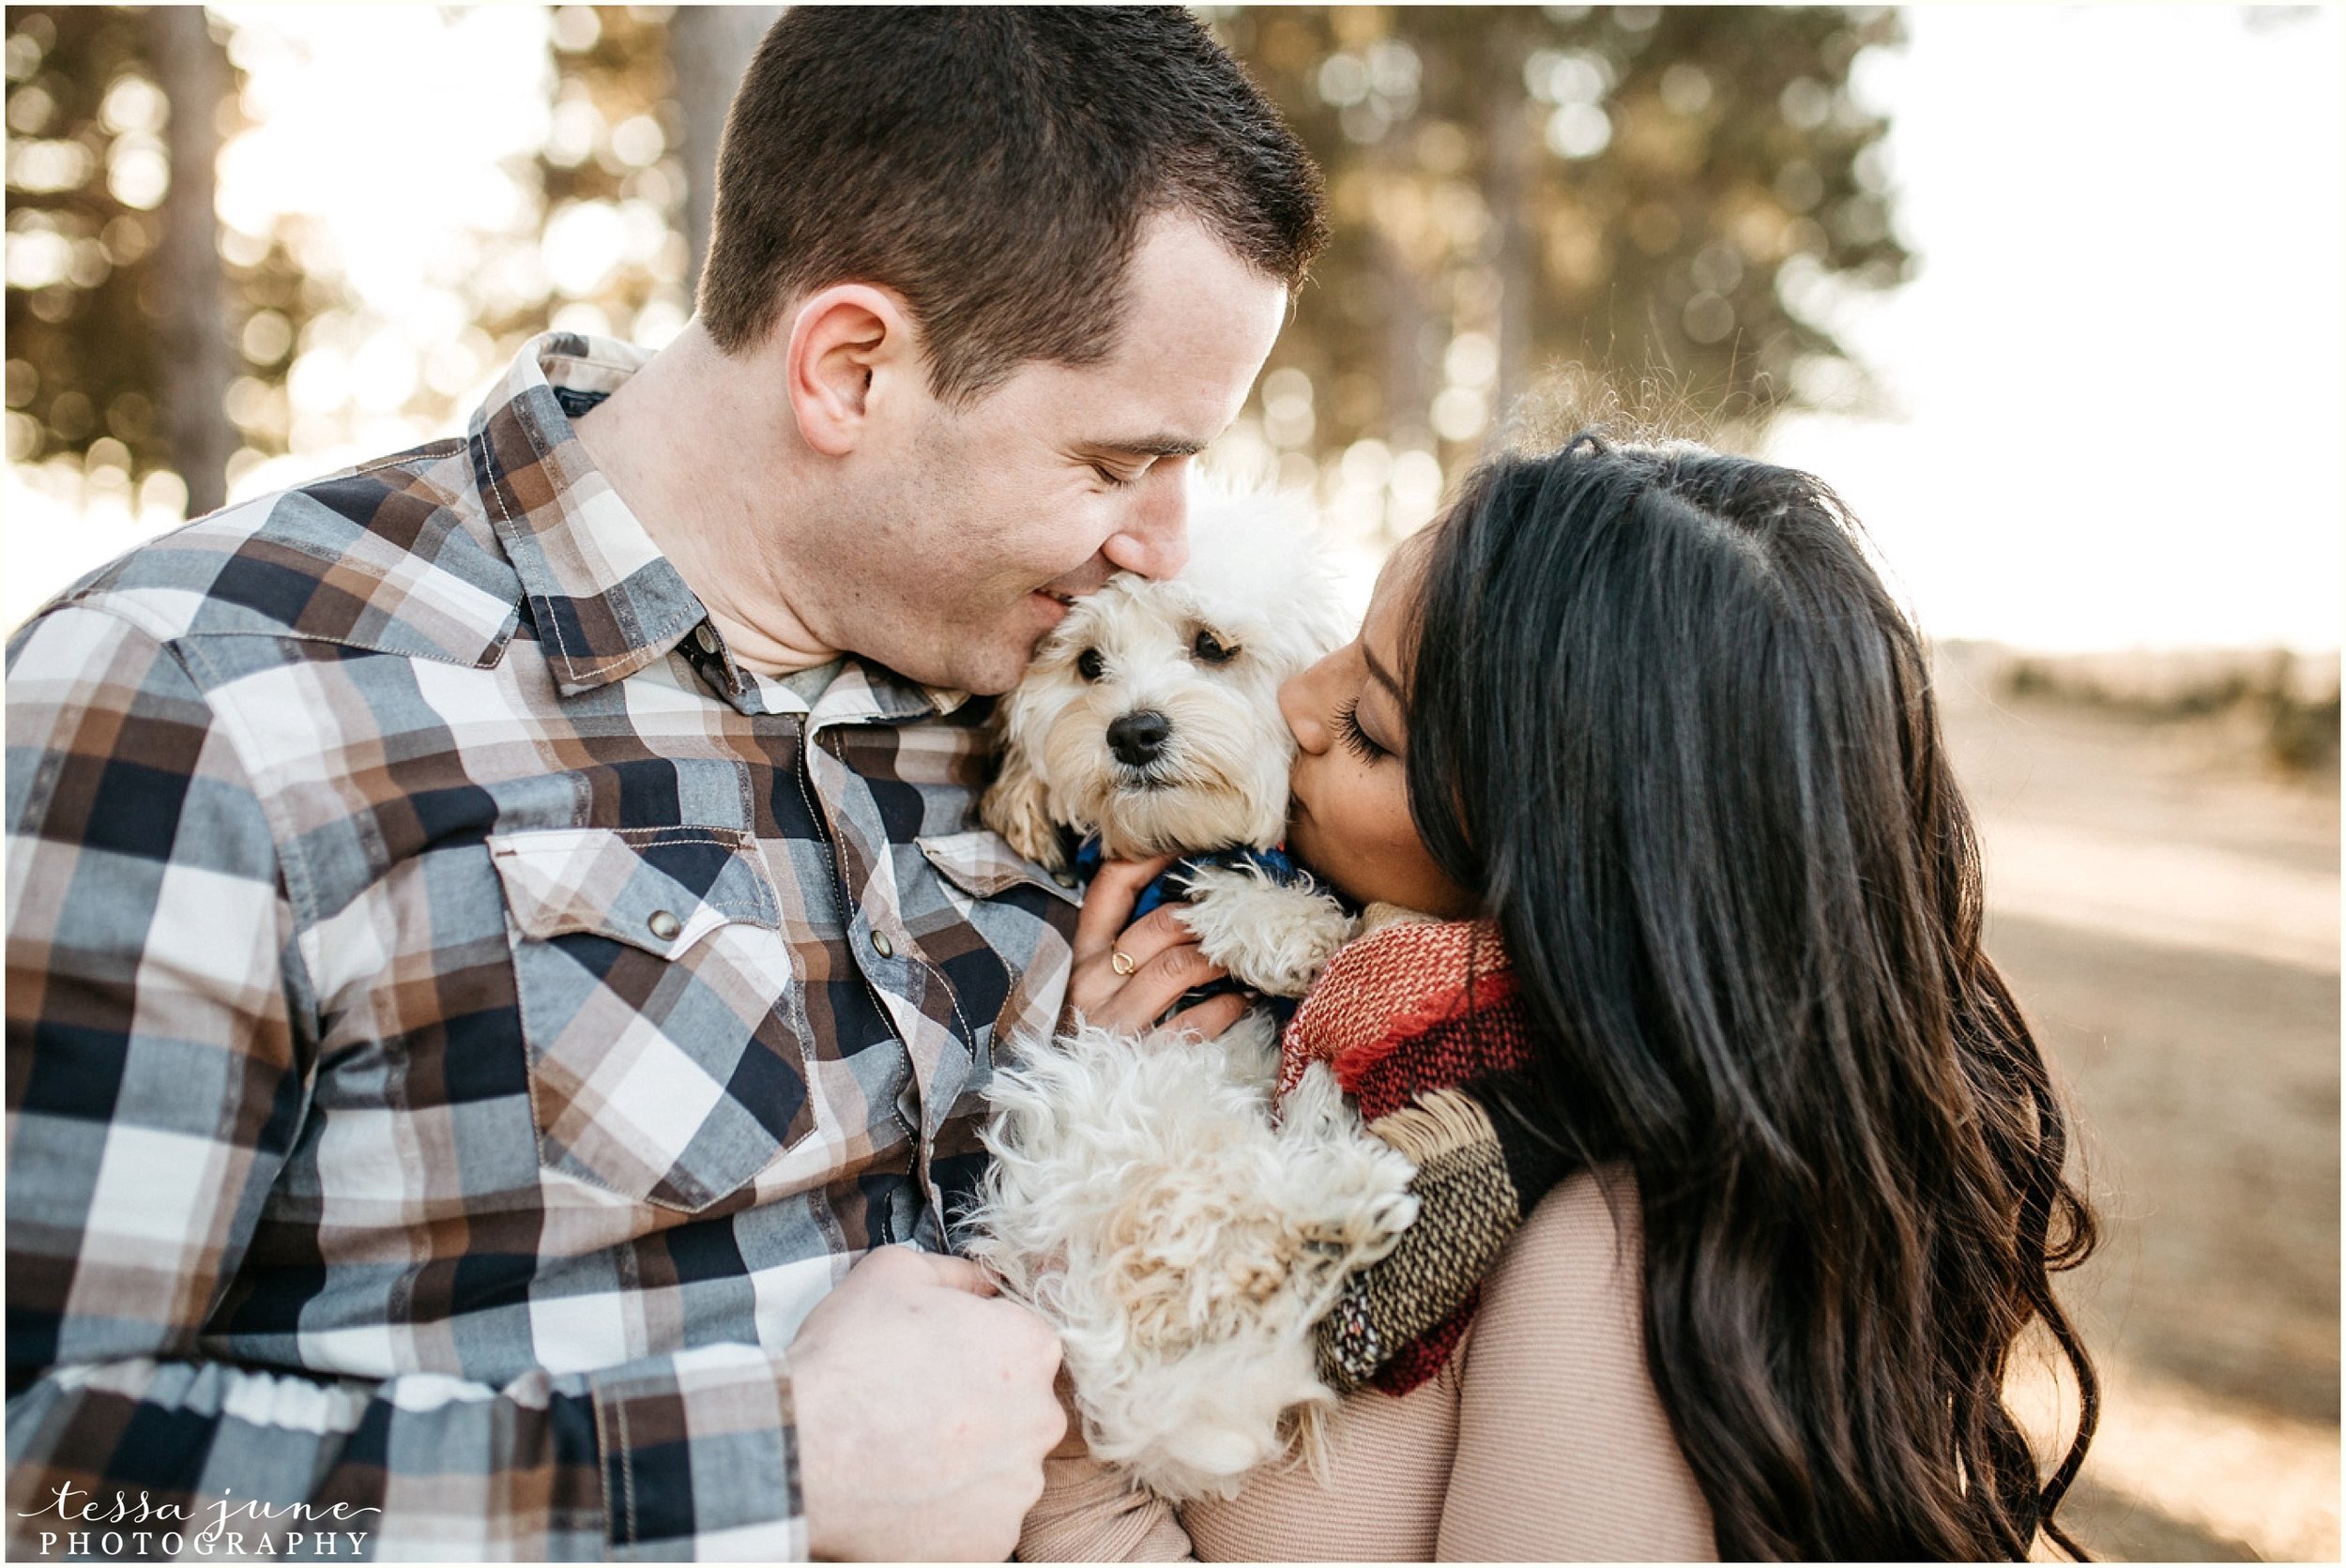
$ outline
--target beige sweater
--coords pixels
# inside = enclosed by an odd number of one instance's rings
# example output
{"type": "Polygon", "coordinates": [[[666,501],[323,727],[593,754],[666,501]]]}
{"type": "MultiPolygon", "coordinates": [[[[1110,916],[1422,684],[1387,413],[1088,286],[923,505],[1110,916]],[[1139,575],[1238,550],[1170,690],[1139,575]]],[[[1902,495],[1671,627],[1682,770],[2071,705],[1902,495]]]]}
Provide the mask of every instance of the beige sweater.
{"type": "Polygon", "coordinates": [[[1537,1208],[1489,1278],[1470,1333],[1438,1377],[1400,1399],[1369,1391],[1347,1400],[1332,1418],[1332,1471],[1324,1485],[1298,1464],[1257,1471],[1235,1499],[1200,1499],[1175,1510],[1088,1455],[1049,1461],[1044,1494],[1027,1519],[1018,1550],[1021,1560],[1695,1560],[1716,1557],[1709,1514],[1646,1372],[1640,1325],[1640,1266],[1634,1198],[1621,1186],[1621,1230],[1594,1180],[1583,1174],[1563,1184],[1537,1208]]]}

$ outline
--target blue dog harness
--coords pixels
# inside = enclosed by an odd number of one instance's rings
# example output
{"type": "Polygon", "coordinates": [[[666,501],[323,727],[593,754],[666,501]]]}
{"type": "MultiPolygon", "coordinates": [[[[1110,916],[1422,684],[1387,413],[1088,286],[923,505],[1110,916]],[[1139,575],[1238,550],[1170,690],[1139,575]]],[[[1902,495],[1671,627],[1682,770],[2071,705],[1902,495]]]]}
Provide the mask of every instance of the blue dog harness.
{"type": "MultiPolygon", "coordinates": [[[[1295,863],[1281,846],[1266,849],[1237,847],[1201,853],[1178,860],[1142,890],[1131,918],[1136,921],[1168,902],[1184,902],[1191,883],[1189,874],[1201,868],[1257,869],[1274,883],[1336,897],[1349,910],[1350,902],[1295,863]]],[[[1080,883],[1087,888],[1104,860],[1100,840],[1096,834],[1086,837],[1074,849],[1074,867],[1080,883]]],[[[1183,1007],[1218,996],[1246,991],[1239,982],[1226,977],[1187,993],[1177,1006],[1183,1007]]],[[[1263,997],[1257,1000],[1271,1011],[1283,1028],[1295,1009],[1296,998],[1263,997]]]]}

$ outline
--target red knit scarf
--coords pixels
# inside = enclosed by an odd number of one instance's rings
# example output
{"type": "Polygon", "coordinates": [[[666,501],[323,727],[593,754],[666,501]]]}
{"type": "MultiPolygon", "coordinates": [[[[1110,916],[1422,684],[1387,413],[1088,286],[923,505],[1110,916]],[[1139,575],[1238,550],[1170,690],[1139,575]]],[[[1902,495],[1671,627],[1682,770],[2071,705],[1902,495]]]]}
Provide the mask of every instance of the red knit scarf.
{"type": "MultiPolygon", "coordinates": [[[[1341,948],[1300,1005],[1283,1038],[1279,1095],[1287,1095],[1311,1060],[1326,1061],[1367,1123],[1401,1108],[1421,1093],[1529,1064],[1531,1031],[1509,960],[1491,921],[1418,921],[1393,924],[1341,948]]],[[[1462,1337],[1479,1302],[1479,1286],[1446,1318],[1395,1353],[1374,1381],[1389,1393],[1403,1393],[1437,1373],[1462,1337]]]]}

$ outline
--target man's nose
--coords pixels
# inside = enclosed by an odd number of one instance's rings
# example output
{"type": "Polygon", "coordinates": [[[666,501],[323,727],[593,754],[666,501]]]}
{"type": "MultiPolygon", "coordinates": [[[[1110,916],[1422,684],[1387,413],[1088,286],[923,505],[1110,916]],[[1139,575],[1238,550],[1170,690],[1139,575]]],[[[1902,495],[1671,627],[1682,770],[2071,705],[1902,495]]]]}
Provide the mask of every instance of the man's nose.
{"type": "Polygon", "coordinates": [[[1187,463],[1161,463],[1135,486],[1122,527],[1103,545],[1103,554],[1117,567],[1154,580],[1177,576],[1188,559],[1187,521],[1187,463]]]}

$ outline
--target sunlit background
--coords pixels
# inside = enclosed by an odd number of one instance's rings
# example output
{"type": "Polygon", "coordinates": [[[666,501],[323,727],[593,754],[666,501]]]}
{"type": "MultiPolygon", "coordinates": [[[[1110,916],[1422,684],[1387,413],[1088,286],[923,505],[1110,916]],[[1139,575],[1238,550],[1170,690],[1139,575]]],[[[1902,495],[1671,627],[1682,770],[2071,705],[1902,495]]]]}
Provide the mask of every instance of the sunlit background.
{"type": "MultiPolygon", "coordinates": [[[[1951,739],[1988,830],[1995,948],[2078,1094],[2114,1241],[2074,1290],[2112,1382],[2109,1424],[2076,1510],[2089,1544],[2114,1557],[2338,1555],[2338,710],[2342,495],[2341,15],[2335,8],[1199,8],[1277,99],[1327,169],[1336,236],[1216,464],[1312,493],[1356,600],[1382,556],[1495,442],[1555,438],[1589,418],[1755,450],[1821,473],[1866,520],[1881,560],[1937,643],[1951,739]]],[[[688,319],[724,102],[771,8],[258,6],[8,8],[5,618],[12,626],[74,576],[190,514],[452,431],[526,339],[551,325],[661,344],[688,319]]]]}

